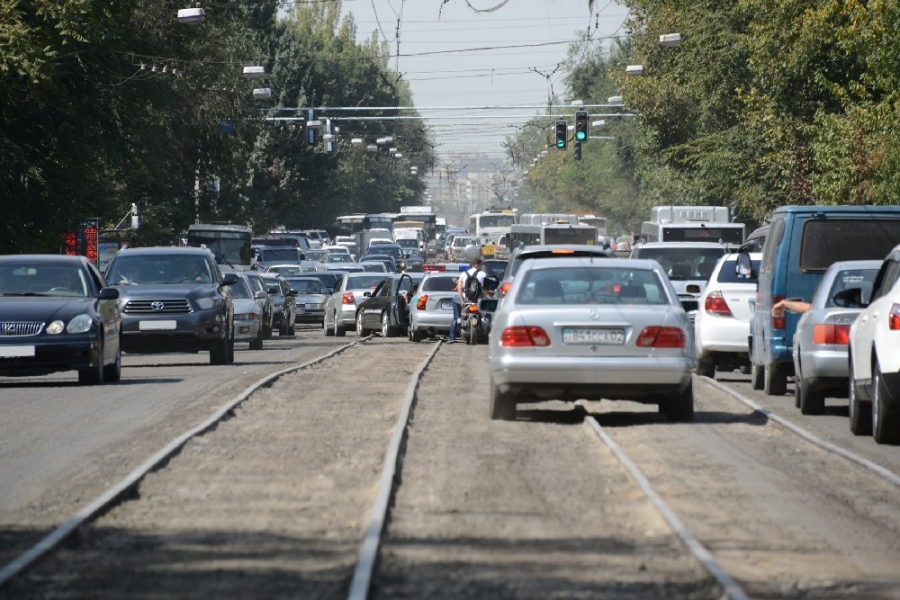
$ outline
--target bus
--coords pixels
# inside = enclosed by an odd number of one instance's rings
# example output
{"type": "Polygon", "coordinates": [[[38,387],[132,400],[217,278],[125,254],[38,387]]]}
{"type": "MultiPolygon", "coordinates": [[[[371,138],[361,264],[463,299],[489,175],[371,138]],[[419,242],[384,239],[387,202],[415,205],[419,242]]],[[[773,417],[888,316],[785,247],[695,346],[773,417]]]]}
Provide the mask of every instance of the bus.
{"type": "Polygon", "coordinates": [[[390,232],[392,232],[394,222],[398,219],[398,215],[395,213],[371,213],[365,215],[362,222],[362,230],[379,229],[386,229],[390,232]]]}
{"type": "Polygon", "coordinates": [[[336,233],[335,235],[353,235],[363,229],[363,222],[365,215],[361,213],[346,215],[337,217],[333,227],[336,233]]]}
{"type": "Polygon", "coordinates": [[[409,221],[418,221],[422,223],[426,242],[436,239],[437,215],[431,206],[401,206],[398,220],[409,221]]]}
{"type": "Polygon", "coordinates": [[[478,237],[481,241],[483,256],[492,259],[495,255],[495,249],[500,239],[510,232],[510,227],[518,222],[517,209],[488,209],[481,213],[470,215],[468,232],[478,237]]]}
{"type": "Polygon", "coordinates": [[[717,242],[736,249],[743,243],[745,235],[745,225],[741,223],[733,223],[729,220],[727,207],[702,206],[658,206],[652,208],[650,221],[645,221],[642,225],[640,239],[644,242],[717,242]]]}
{"type": "Polygon", "coordinates": [[[212,251],[218,264],[227,267],[232,270],[250,270],[252,262],[252,256],[251,245],[253,236],[251,227],[242,225],[226,224],[193,224],[188,227],[187,238],[187,245],[194,247],[205,247],[212,251]]]}
{"type": "Polygon", "coordinates": [[[571,244],[586,245],[596,245],[597,229],[593,225],[579,224],[553,223],[541,225],[529,225],[519,224],[511,226],[509,236],[509,246],[513,250],[534,245],[567,245],[571,244]]]}
{"type": "Polygon", "coordinates": [[[599,217],[592,214],[587,214],[583,215],[579,215],[578,218],[579,223],[590,225],[596,227],[598,236],[607,236],[607,219],[603,217],[599,217]]]}
{"type": "Polygon", "coordinates": [[[520,224],[536,225],[558,223],[579,224],[578,215],[570,213],[527,213],[522,215],[519,221],[520,224]]]}

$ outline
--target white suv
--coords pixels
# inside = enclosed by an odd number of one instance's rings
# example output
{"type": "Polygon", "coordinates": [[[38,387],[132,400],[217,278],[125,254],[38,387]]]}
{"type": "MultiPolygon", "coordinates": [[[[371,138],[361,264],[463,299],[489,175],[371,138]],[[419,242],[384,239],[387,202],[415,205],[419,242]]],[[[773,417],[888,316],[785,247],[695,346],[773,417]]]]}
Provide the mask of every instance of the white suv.
{"type": "Polygon", "coordinates": [[[900,246],[896,246],[889,254],[882,265],[874,281],[871,300],[850,329],[850,427],[854,434],[861,435],[870,431],[878,444],[900,444],[900,246]]]}

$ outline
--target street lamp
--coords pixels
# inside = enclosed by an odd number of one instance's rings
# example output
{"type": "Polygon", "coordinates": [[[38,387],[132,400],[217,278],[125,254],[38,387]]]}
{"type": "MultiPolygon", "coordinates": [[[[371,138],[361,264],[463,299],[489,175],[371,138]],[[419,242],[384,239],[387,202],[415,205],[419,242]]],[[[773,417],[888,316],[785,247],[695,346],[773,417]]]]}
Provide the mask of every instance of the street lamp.
{"type": "Polygon", "coordinates": [[[263,66],[245,66],[243,69],[243,77],[250,79],[256,79],[265,76],[265,70],[263,66]]]}
{"type": "Polygon", "coordinates": [[[626,74],[634,76],[642,75],[644,71],[644,65],[627,65],[626,68],[626,74]]]}
{"type": "Polygon", "coordinates": [[[179,9],[177,15],[179,23],[186,24],[197,24],[205,22],[205,12],[203,8],[188,8],[186,9],[179,9]]]}
{"type": "Polygon", "coordinates": [[[351,141],[351,145],[356,146],[357,146],[361,145],[363,141],[362,138],[352,138],[351,141]]]}
{"type": "Polygon", "coordinates": [[[255,88],[253,91],[253,98],[257,100],[266,100],[271,98],[272,94],[271,88],[255,88]]]}

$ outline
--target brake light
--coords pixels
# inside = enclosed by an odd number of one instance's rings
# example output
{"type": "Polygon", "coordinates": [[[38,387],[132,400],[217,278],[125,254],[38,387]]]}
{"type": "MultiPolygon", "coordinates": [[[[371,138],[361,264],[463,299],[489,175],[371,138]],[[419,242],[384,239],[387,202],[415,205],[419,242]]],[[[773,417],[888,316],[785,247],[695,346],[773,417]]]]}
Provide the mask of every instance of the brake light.
{"type": "Polygon", "coordinates": [[[342,296],[342,304],[346,305],[355,304],[355,295],[351,292],[344,292],[342,296]]]}
{"type": "Polygon", "coordinates": [[[686,344],[684,333],[680,328],[674,327],[664,327],[652,326],[644,329],[638,337],[637,342],[637,347],[674,348],[684,348],[686,344]]]}
{"type": "Polygon", "coordinates": [[[550,346],[550,340],[545,331],[540,327],[513,326],[505,329],[501,336],[501,346],[508,347],[545,347],[550,346]]]}
{"type": "MultiPolygon", "coordinates": [[[[785,311],[782,311],[781,316],[772,316],[772,326],[773,330],[784,330],[786,327],[785,311]]],[[[773,306],[785,298],[782,296],[773,296],[772,299],[773,306]]]]}
{"type": "Polygon", "coordinates": [[[900,304],[894,304],[892,306],[889,315],[889,330],[900,330],[900,304]]]}
{"type": "Polygon", "coordinates": [[[440,272],[445,271],[445,265],[425,264],[427,265],[423,265],[423,272],[440,272]]]}
{"type": "Polygon", "coordinates": [[[507,294],[513,282],[509,281],[505,281],[498,289],[499,295],[504,298],[506,294],[507,294]]]}
{"type": "Polygon", "coordinates": [[[720,291],[712,291],[707,297],[705,301],[705,311],[709,314],[725,317],[734,317],[723,295],[720,291]]]}
{"type": "Polygon", "coordinates": [[[416,305],[417,310],[425,310],[428,297],[427,295],[423,295],[418,298],[416,305]]]}
{"type": "Polygon", "coordinates": [[[813,343],[817,345],[849,345],[849,340],[850,324],[842,324],[827,323],[823,324],[818,324],[814,327],[813,338],[813,343]]]}
{"type": "Polygon", "coordinates": [[[551,254],[567,254],[569,255],[574,254],[574,250],[570,249],[553,249],[555,250],[551,250],[551,254]]]}

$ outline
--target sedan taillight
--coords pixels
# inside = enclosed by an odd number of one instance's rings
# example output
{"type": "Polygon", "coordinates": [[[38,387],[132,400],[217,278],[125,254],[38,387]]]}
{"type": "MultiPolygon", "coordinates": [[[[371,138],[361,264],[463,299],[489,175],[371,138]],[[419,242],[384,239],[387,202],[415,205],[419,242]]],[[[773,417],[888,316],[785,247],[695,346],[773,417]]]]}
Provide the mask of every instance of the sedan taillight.
{"type": "Polygon", "coordinates": [[[638,337],[637,342],[637,347],[674,348],[684,348],[686,344],[684,332],[680,328],[674,327],[664,327],[652,326],[644,329],[638,337]]]}
{"type": "Polygon", "coordinates": [[[545,331],[540,327],[513,326],[505,329],[501,336],[501,346],[508,347],[546,347],[551,345],[550,340],[545,331]]]}
{"type": "Polygon", "coordinates": [[[344,292],[342,296],[342,304],[346,305],[350,305],[355,304],[355,295],[351,292],[344,292]]]}
{"type": "Polygon", "coordinates": [[[889,329],[895,331],[900,329],[900,304],[894,304],[892,306],[889,315],[889,329]]]}
{"type": "Polygon", "coordinates": [[[425,310],[428,297],[427,295],[423,295],[418,298],[416,305],[417,310],[425,310]]]}
{"type": "Polygon", "coordinates": [[[817,345],[849,345],[849,340],[850,324],[843,324],[826,323],[822,324],[818,324],[814,327],[813,336],[813,343],[817,345]]]}
{"type": "Polygon", "coordinates": [[[705,312],[709,314],[725,317],[734,317],[723,295],[720,291],[712,291],[707,297],[705,301],[705,312]]]}
{"type": "MultiPolygon", "coordinates": [[[[782,310],[779,316],[772,315],[772,326],[773,330],[784,330],[786,327],[786,320],[784,314],[784,310],[782,310]]],[[[772,296],[772,302],[773,306],[785,298],[782,296],[772,296]]]]}

